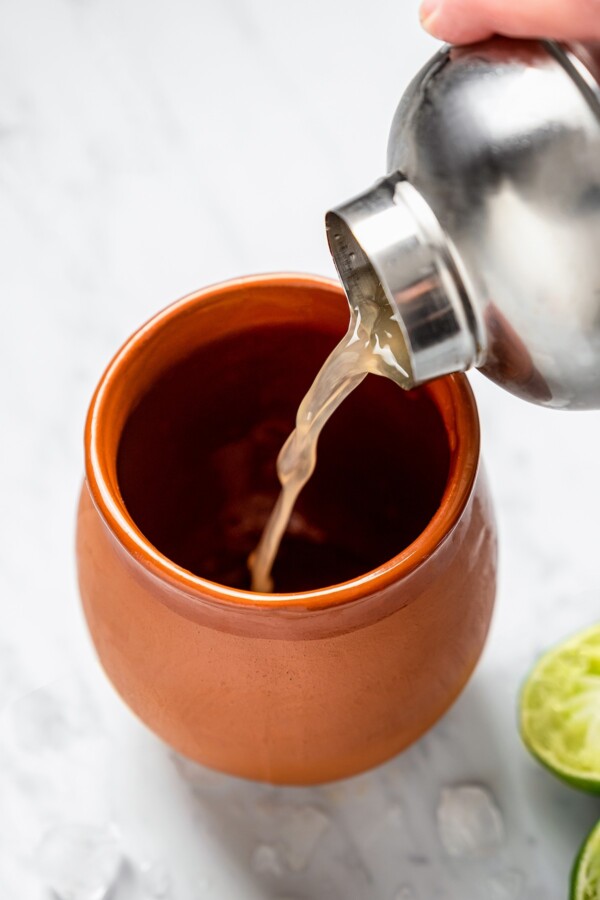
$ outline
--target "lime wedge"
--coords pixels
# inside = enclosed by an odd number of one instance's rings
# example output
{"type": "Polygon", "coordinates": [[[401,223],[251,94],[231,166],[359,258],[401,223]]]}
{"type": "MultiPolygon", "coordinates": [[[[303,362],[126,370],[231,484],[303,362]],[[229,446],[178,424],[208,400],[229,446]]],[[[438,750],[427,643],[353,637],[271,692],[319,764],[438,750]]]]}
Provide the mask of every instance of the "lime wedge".
{"type": "Polygon", "coordinates": [[[533,755],[557,776],[574,787],[600,794],[600,623],[574,636],[543,655],[529,676],[522,691],[520,709],[520,729],[524,742],[533,755]]]}
{"type": "Polygon", "coordinates": [[[570,900],[600,900],[600,821],[592,830],[586,839],[574,864],[571,885],[570,900]]]}

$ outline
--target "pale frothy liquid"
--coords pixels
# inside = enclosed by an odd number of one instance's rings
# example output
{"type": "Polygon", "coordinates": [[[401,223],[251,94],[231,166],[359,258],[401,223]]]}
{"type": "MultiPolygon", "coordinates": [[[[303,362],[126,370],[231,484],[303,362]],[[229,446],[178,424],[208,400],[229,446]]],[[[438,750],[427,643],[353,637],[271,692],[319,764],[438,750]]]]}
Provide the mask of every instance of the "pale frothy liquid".
{"type": "Polygon", "coordinates": [[[379,304],[373,300],[351,310],[350,326],[346,334],[324,363],[298,409],[295,429],[288,438],[278,456],[277,469],[281,491],[256,550],[249,559],[253,591],[270,593],[274,590],[271,570],[298,496],[314,471],[318,439],[322,429],[330,417],[344,400],[363,380],[369,372],[386,376],[404,386],[408,386],[408,377],[405,359],[406,350],[399,325],[388,306],[379,304]]]}

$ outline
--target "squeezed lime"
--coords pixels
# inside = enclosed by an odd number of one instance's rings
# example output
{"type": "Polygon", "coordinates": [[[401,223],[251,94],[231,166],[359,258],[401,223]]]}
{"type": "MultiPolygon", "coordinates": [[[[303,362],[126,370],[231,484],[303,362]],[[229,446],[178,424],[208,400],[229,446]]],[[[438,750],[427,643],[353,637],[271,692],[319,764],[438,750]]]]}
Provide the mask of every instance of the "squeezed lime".
{"type": "Polygon", "coordinates": [[[522,691],[520,709],[520,731],[525,744],[535,757],[557,776],[572,786],[591,792],[600,793],[600,623],[572,637],[544,654],[529,675],[522,691]]]}
{"type": "Polygon", "coordinates": [[[573,868],[570,900],[600,900],[600,821],[592,830],[586,839],[576,860],[573,868]]]}

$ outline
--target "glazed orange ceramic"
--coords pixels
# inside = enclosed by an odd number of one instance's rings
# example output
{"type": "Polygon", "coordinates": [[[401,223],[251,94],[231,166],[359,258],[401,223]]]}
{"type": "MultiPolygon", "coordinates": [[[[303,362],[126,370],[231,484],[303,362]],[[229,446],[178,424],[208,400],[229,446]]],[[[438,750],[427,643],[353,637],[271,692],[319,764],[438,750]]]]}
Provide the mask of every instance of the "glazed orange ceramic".
{"type": "Polygon", "coordinates": [[[122,698],[149,727],[187,757],[232,774],[276,783],[309,784],[345,777],[380,763],[408,746],[441,716],[465,685],[481,653],[491,617],[495,591],[496,545],[493,518],[480,461],[478,417],[466,377],[447,377],[408,394],[385,379],[370,375],[333,417],[322,435],[316,474],[299,501],[274,571],[276,595],[250,593],[246,563],[276,496],[275,455],[292,426],[297,405],[325,357],[346,329],[348,316],[345,298],[337,285],[316,277],[280,275],[241,279],[197,292],[160,312],[125,344],[104,373],[90,406],[85,438],[86,474],[78,518],[77,553],[81,594],[89,627],[102,664],[122,698]]]}

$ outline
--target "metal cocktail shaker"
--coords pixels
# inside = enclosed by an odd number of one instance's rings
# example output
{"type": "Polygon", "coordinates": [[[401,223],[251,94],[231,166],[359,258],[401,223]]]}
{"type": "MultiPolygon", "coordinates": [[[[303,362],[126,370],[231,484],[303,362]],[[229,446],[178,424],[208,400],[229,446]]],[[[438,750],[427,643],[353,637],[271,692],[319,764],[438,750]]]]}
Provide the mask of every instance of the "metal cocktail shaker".
{"type": "Polygon", "coordinates": [[[401,101],[392,124],[388,152],[388,175],[362,194],[326,214],[329,246],[352,305],[373,297],[390,306],[406,344],[410,386],[474,366],[514,394],[544,406],[575,409],[600,408],[600,45],[563,45],[496,38],[479,45],[443,48],[414,79],[401,101]]]}

